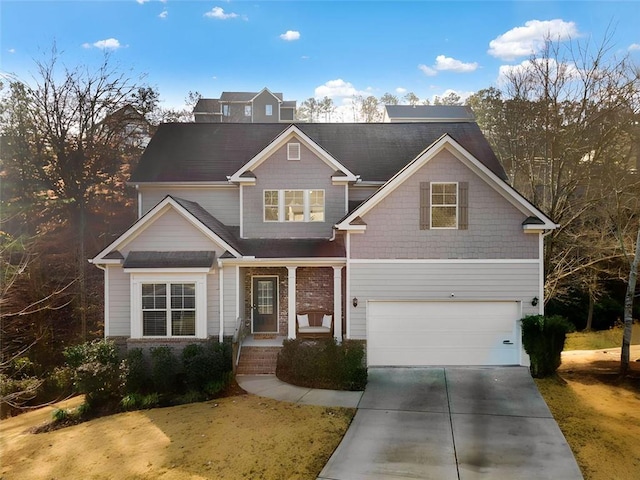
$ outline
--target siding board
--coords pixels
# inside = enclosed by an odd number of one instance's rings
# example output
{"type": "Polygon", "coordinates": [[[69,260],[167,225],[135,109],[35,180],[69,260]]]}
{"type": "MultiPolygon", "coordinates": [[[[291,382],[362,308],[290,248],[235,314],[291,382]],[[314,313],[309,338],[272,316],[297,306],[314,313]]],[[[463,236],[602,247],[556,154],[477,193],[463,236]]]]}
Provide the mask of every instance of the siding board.
{"type": "Polygon", "coordinates": [[[108,296],[107,300],[109,303],[109,331],[105,332],[106,337],[112,337],[116,336],[129,337],[131,332],[130,325],[130,275],[124,272],[121,266],[105,266],[109,269],[108,280],[108,296]]]}

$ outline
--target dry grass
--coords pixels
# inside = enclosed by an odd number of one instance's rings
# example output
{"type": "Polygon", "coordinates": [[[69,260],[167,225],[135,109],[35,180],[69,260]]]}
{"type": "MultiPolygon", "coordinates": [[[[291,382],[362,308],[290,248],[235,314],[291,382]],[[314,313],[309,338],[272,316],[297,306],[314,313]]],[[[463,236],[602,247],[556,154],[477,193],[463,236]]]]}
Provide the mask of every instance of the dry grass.
{"type": "MultiPolygon", "coordinates": [[[[621,347],[623,334],[623,327],[616,327],[608,330],[587,332],[576,332],[568,334],[565,344],[565,351],[576,350],[597,350],[609,348],[621,347]]],[[[634,324],[632,331],[632,345],[640,345],[640,325],[634,324]]]]}
{"type": "Polygon", "coordinates": [[[240,479],[244,478],[315,479],[344,435],[355,412],[351,409],[302,406],[249,395],[240,395],[207,402],[168,408],[131,412],[101,418],[60,430],[39,434],[28,433],[29,429],[50,419],[52,407],[0,421],[0,449],[2,453],[0,476],[3,480],[60,479],[240,479]]]}

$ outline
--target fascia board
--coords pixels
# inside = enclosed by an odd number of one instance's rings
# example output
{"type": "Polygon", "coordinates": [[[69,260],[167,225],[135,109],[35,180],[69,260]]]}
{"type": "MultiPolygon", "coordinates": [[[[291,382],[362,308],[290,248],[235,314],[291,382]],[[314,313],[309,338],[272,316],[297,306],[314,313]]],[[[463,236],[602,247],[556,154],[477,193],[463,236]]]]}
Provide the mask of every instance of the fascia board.
{"type": "Polygon", "coordinates": [[[228,179],[234,183],[243,181],[242,174],[248,170],[253,170],[270,157],[275,151],[283,146],[292,138],[296,137],[308,148],[322,160],[335,170],[340,170],[346,174],[345,180],[356,181],[358,178],[343,165],[330,155],[315,142],[294,125],[291,125],[280,133],[272,142],[232,175],[228,179]]]}
{"type": "Polygon", "coordinates": [[[201,188],[205,187],[209,188],[213,187],[218,188],[235,188],[236,186],[226,181],[213,181],[183,182],[126,182],[127,185],[136,187],[149,188],[169,188],[173,187],[186,188],[201,188]]]}
{"type": "Polygon", "coordinates": [[[279,99],[276,95],[267,88],[265,87],[252,98],[248,101],[252,103],[253,103],[256,98],[266,91],[280,103],[284,102],[283,101],[279,99]]]}

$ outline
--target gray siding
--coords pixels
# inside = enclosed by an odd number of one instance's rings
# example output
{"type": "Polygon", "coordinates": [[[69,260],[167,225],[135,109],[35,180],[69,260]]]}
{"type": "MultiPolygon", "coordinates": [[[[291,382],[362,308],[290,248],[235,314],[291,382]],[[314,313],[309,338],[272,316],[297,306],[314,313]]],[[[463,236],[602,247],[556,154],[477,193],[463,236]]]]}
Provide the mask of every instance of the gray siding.
{"type": "Polygon", "coordinates": [[[219,327],[220,323],[219,312],[220,303],[219,296],[219,280],[218,269],[216,268],[215,273],[207,275],[207,337],[214,337],[218,338],[219,334],[219,327]]]}
{"type": "Polygon", "coordinates": [[[120,336],[125,337],[129,337],[131,333],[130,324],[130,275],[124,272],[121,266],[107,266],[108,274],[108,280],[107,284],[108,292],[108,299],[107,297],[109,315],[108,326],[105,336],[110,337],[120,336]]]}
{"type": "Polygon", "coordinates": [[[366,339],[366,300],[449,300],[453,292],[455,300],[505,300],[522,301],[523,315],[538,314],[538,307],[531,306],[531,299],[540,295],[539,289],[540,283],[538,263],[476,263],[458,262],[454,263],[362,263],[350,264],[350,298],[357,297],[359,302],[355,308],[347,301],[347,307],[350,311],[350,338],[359,339],[366,339]]]}
{"type": "Polygon", "coordinates": [[[239,226],[239,187],[235,186],[227,187],[175,187],[169,186],[160,188],[156,187],[143,187],[140,188],[142,200],[142,214],[146,213],[168,195],[184,199],[198,203],[206,210],[223,223],[230,226],[239,226]]]}
{"type": "Polygon", "coordinates": [[[454,259],[538,259],[538,235],[523,233],[522,224],[526,217],[449,152],[444,151],[430,161],[391,193],[375,207],[362,217],[368,227],[363,235],[352,235],[351,258],[390,258],[407,259],[411,258],[454,259]],[[419,230],[419,190],[420,182],[469,182],[469,204],[468,208],[469,224],[467,230],[419,230]]]}
{"type": "Polygon", "coordinates": [[[276,123],[280,121],[279,108],[280,103],[276,97],[266,91],[264,91],[253,100],[253,123],[276,123]],[[272,105],[272,115],[268,117],[265,113],[265,109],[267,104],[272,105]]]}
{"type": "Polygon", "coordinates": [[[281,108],[280,111],[280,121],[294,121],[294,117],[295,109],[291,108],[281,108]]]}
{"type": "Polygon", "coordinates": [[[301,143],[301,159],[297,161],[287,160],[287,148],[286,144],[253,171],[257,178],[256,186],[243,186],[244,229],[243,234],[245,238],[329,238],[332,234],[332,227],[345,213],[345,187],[341,185],[332,185],[331,176],[336,172],[301,143]],[[263,222],[263,191],[270,189],[323,189],[325,193],[325,222],[263,222]]]}
{"type": "Polygon", "coordinates": [[[215,251],[218,256],[226,251],[210,240],[199,230],[173,209],[169,209],[134,239],[122,248],[121,252],[125,255],[130,251],[215,251]]]}
{"type": "Polygon", "coordinates": [[[223,292],[224,298],[224,335],[229,336],[233,335],[235,330],[236,324],[236,287],[238,280],[236,277],[236,266],[225,266],[223,275],[224,279],[224,288],[223,292]]]}

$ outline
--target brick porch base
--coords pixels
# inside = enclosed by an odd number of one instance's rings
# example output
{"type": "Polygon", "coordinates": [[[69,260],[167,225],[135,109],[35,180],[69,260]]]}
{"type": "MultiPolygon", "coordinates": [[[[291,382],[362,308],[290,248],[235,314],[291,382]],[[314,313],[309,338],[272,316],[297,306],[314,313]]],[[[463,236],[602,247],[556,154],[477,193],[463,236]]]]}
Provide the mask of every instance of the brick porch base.
{"type": "Polygon", "coordinates": [[[265,347],[245,346],[241,350],[239,363],[237,369],[237,374],[247,374],[251,375],[262,374],[275,374],[278,354],[282,347],[276,346],[265,347]]]}

